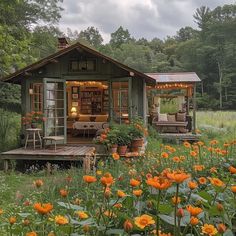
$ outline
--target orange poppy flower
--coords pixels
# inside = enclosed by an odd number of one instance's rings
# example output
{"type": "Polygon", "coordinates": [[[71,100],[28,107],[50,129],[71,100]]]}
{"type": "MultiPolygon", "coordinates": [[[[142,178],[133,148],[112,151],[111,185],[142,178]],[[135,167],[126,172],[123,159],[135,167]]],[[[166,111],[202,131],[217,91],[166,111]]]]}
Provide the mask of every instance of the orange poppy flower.
{"type": "Polygon", "coordinates": [[[216,228],[212,225],[208,224],[204,224],[202,227],[202,233],[207,235],[212,236],[216,235],[218,232],[216,228]]]}
{"type": "Polygon", "coordinates": [[[210,173],[217,173],[217,171],[216,167],[212,167],[211,169],[210,167],[210,173]]]}
{"type": "Polygon", "coordinates": [[[87,219],[89,217],[88,214],[83,211],[76,211],[75,213],[79,218],[80,219],[87,219]]]}
{"type": "Polygon", "coordinates": [[[197,152],[195,151],[190,151],[190,156],[195,157],[197,156],[197,152]]]}
{"type": "Polygon", "coordinates": [[[59,191],[61,196],[64,197],[66,197],[68,195],[68,191],[64,189],[62,189],[59,191]]]}
{"type": "Polygon", "coordinates": [[[120,203],[116,203],[116,205],[115,203],[113,207],[119,209],[123,207],[124,206],[120,203]]]}
{"type": "Polygon", "coordinates": [[[140,189],[136,190],[133,190],[133,194],[138,197],[142,195],[143,191],[140,189]]]}
{"type": "Polygon", "coordinates": [[[210,145],[214,145],[218,144],[218,141],[216,140],[211,140],[210,143],[210,145]]]}
{"type": "Polygon", "coordinates": [[[120,198],[122,198],[126,196],[126,195],[123,191],[119,190],[117,192],[117,196],[120,198]]]}
{"type": "Polygon", "coordinates": [[[181,198],[179,197],[178,196],[176,200],[176,196],[173,196],[175,197],[171,197],[173,198],[171,199],[173,204],[175,205],[180,203],[181,202],[181,198]]]}
{"type": "Polygon", "coordinates": [[[114,160],[119,160],[120,158],[120,157],[118,153],[114,153],[113,152],[112,157],[114,160]]]}
{"type": "Polygon", "coordinates": [[[191,216],[195,216],[195,217],[200,214],[203,210],[202,209],[198,207],[194,207],[190,205],[189,204],[186,208],[187,211],[189,212],[191,216]]]}
{"type": "Polygon", "coordinates": [[[9,219],[9,223],[12,225],[16,223],[16,217],[15,216],[11,216],[9,219]]]}
{"type": "Polygon", "coordinates": [[[190,224],[194,226],[198,224],[199,223],[199,219],[193,216],[190,218],[190,224]]]}
{"type": "Polygon", "coordinates": [[[83,178],[84,181],[89,184],[92,183],[96,182],[97,180],[94,176],[86,175],[84,175],[83,178]]]}
{"type": "Polygon", "coordinates": [[[191,190],[195,190],[193,189],[197,188],[198,184],[196,183],[197,182],[192,181],[188,182],[188,186],[191,190]]]}
{"type": "Polygon", "coordinates": [[[169,156],[170,155],[166,152],[162,152],[161,155],[162,158],[168,158],[169,156]]]}
{"type": "Polygon", "coordinates": [[[130,181],[130,185],[133,187],[135,187],[139,186],[141,182],[137,180],[132,178],[130,181]]]}
{"type": "Polygon", "coordinates": [[[194,165],[194,170],[197,171],[201,171],[205,169],[205,166],[203,165],[194,165]]]}
{"type": "Polygon", "coordinates": [[[224,181],[223,183],[220,179],[216,178],[212,178],[208,177],[209,181],[210,179],[211,184],[218,187],[222,187],[225,186],[224,181]]]}
{"type": "Polygon", "coordinates": [[[43,185],[43,181],[41,179],[37,179],[39,180],[36,180],[33,182],[35,187],[39,188],[40,187],[43,185]]]}
{"type": "Polygon", "coordinates": [[[171,182],[167,179],[160,177],[155,176],[155,177],[147,179],[146,181],[147,185],[151,186],[157,189],[162,190],[169,188],[171,186],[171,182]]]}
{"type": "Polygon", "coordinates": [[[229,170],[231,174],[236,174],[236,167],[235,169],[232,165],[231,167],[230,165],[229,170]]]}
{"type": "Polygon", "coordinates": [[[204,177],[200,177],[198,180],[200,184],[206,184],[207,183],[207,179],[204,177]]]}
{"type": "Polygon", "coordinates": [[[34,205],[34,209],[40,214],[44,215],[49,213],[53,209],[53,205],[49,203],[45,203],[43,204],[39,203],[35,203],[34,205]]]}
{"type": "Polygon", "coordinates": [[[135,222],[136,226],[137,226],[142,229],[143,229],[147,226],[154,224],[155,224],[155,222],[151,216],[145,214],[143,215],[139,216],[141,217],[135,217],[135,222]]]}
{"type": "Polygon", "coordinates": [[[188,142],[186,140],[183,144],[186,148],[190,148],[191,146],[192,145],[188,142]]]}
{"type": "Polygon", "coordinates": [[[234,193],[236,193],[236,185],[232,186],[231,187],[231,191],[234,193]]]}
{"type": "Polygon", "coordinates": [[[101,177],[101,180],[100,180],[103,185],[107,187],[111,186],[114,182],[114,179],[110,173],[105,173],[103,177],[101,177]]]}
{"type": "Polygon", "coordinates": [[[167,176],[170,180],[175,182],[179,184],[183,182],[190,177],[190,175],[183,172],[182,172],[175,171],[171,173],[167,173],[167,176]]]}
{"type": "Polygon", "coordinates": [[[65,217],[60,215],[56,215],[58,216],[55,216],[55,223],[59,225],[64,225],[69,223],[68,219],[65,217]]]}
{"type": "Polygon", "coordinates": [[[178,156],[174,156],[172,159],[173,161],[177,163],[181,162],[181,160],[178,156]]]}
{"type": "Polygon", "coordinates": [[[38,235],[35,231],[31,231],[31,232],[26,233],[26,236],[37,236],[38,235]]]}

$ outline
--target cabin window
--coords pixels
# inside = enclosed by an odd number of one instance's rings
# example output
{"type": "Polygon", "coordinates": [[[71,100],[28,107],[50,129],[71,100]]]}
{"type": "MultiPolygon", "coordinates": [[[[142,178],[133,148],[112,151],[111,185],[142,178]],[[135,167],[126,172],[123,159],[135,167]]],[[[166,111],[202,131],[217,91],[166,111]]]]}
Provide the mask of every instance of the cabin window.
{"type": "Polygon", "coordinates": [[[72,60],[70,61],[69,70],[71,72],[84,72],[82,71],[92,72],[96,71],[96,59],[87,59],[83,60],[72,60]]]}
{"type": "Polygon", "coordinates": [[[31,97],[31,111],[39,111],[43,112],[43,84],[41,83],[35,83],[31,85],[31,92],[32,90],[31,97]]]}

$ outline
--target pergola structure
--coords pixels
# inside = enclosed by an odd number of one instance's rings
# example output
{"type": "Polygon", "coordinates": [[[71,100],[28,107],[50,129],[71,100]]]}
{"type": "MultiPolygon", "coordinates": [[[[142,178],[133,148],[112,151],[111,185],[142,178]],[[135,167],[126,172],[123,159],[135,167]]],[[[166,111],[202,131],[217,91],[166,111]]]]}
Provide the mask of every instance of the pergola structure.
{"type": "MultiPolygon", "coordinates": [[[[160,116],[161,112],[161,100],[166,99],[170,99],[177,98],[178,103],[177,112],[185,112],[188,119],[186,121],[190,123],[191,127],[190,129],[194,135],[196,132],[196,83],[201,81],[197,74],[193,72],[179,72],[175,73],[147,73],[148,76],[156,80],[156,85],[154,86],[148,87],[148,91],[150,99],[149,100],[150,102],[149,107],[151,107],[150,113],[151,117],[155,117],[155,115],[160,116]],[[190,109],[192,109],[192,118],[190,115],[190,109]]],[[[160,125],[165,126],[163,125],[169,126],[171,123],[173,127],[175,123],[165,122],[161,122],[160,120],[160,125]]],[[[176,124],[177,127],[177,121],[176,124]]]]}

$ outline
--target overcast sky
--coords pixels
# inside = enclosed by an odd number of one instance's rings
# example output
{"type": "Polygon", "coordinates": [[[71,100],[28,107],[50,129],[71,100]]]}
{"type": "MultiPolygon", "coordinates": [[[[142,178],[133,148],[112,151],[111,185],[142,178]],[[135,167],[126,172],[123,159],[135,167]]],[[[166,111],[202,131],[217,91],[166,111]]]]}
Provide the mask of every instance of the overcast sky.
{"type": "Polygon", "coordinates": [[[67,28],[80,31],[85,29],[90,26],[96,27],[102,35],[105,42],[109,41],[111,33],[117,30],[118,26],[123,26],[124,28],[129,30],[130,34],[137,39],[143,37],[149,39],[156,37],[163,39],[167,36],[175,35],[176,31],[185,26],[191,26],[196,28],[196,25],[193,20],[193,15],[196,9],[203,5],[209,6],[212,9],[220,5],[235,3],[235,0],[64,0],[63,6],[64,10],[62,14],[62,18],[59,24],[60,29],[66,32],[67,28]]]}

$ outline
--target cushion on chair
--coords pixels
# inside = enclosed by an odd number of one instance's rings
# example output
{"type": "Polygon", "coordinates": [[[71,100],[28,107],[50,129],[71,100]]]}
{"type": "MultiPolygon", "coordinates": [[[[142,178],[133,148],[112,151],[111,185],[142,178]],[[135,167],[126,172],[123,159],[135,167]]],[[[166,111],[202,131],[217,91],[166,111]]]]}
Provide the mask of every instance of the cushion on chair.
{"type": "Polygon", "coordinates": [[[167,114],[167,120],[170,122],[175,122],[176,121],[175,114],[167,114]]]}
{"type": "Polygon", "coordinates": [[[168,121],[167,114],[159,114],[158,117],[158,121],[168,121]]]}
{"type": "Polygon", "coordinates": [[[79,117],[79,121],[82,122],[90,122],[90,116],[86,115],[80,115],[79,117]]]}
{"type": "Polygon", "coordinates": [[[176,115],[176,121],[185,122],[186,120],[186,113],[185,112],[183,113],[178,112],[176,115]]]}
{"type": "Polygon", "coordinates": [[[107,122],[108,118],[108,115],[97,115],[95,121],[96,122],[107,122]]]}

